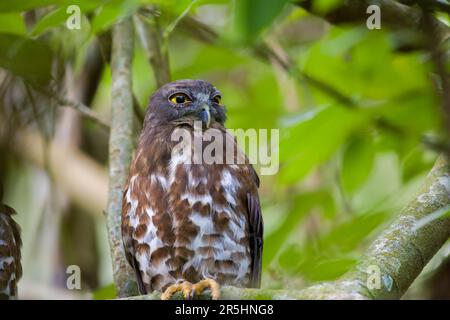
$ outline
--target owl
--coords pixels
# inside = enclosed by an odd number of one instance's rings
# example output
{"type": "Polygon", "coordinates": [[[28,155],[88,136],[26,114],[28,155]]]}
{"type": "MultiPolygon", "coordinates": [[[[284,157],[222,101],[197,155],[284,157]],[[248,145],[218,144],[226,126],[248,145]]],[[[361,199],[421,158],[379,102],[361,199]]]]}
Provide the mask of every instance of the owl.
{"type": "Polygon", "coordinates": [[[212,84],[201,80],[179,80],[163,86],[151,96],[135,155],[130,166],[129,175],[123,192],[122,213],[122,236],[127,259],[135,271],[140,292],[144,294],[155,290],[162,292],[161,299],[169,299],[179,290],[187,300],[209,289],[214,300],[220,298],[220,285],[231,285],[241,287],[260,287],[263,240],[263,223],[258,192],[259,178],[243,152],[237,145],[236,139],[225,129],[226,111],[221,102],[221,94],[212,84]],[[209,139],[200,140],[200,150],[205,151],[212,136],[223,141],[223,149],[217,148],[213,155],[217,161],[194,161],[191,156],[199,151],[195,149],[195,143],[185,144],[185,148],[178,148],[180,142],[173,135],[180,129],[196,141],[197,136],[209,135],[209,139]],[[231,154],[226,147],[233,146],[231,154]]]}
{"type": "Polygon", "coordinates": [[[0,299],[13,299],[17,298],[17,283],[22,276],[21,257],[21,246],[22,244],[20,234],[20,229],[16,222],[13,220],[12,215],[16,213],[13,209],[0,203],[0,299]]]}

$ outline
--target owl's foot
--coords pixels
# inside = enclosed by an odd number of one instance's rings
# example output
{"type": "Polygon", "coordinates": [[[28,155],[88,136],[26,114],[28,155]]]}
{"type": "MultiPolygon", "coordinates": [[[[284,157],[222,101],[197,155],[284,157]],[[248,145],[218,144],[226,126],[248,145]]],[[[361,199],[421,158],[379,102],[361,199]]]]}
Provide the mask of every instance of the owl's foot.
{"type": "Polygon", "coordinates": [[[174,294],[178,292],[182,292],[185,299],[190,301],[193,297],[194,289],[194,285],[191,283],[187,281],[183,281],[183,282],[172,285],[167,288],[161,296],[161,300],[167,300],[171,299],[174,294]]]}
{"type": "Polygon", "coordinates": [[[213,300],[218,300],[220,297],[220,286],[215,280],[207,278],[198,282],[194,284],[187,281],[184,281],[180,283],[174,284],[168,287],[161,296],[161,300],[169,300],[178,292],[182,292],[185,299],[189,300],[193,299],[194,295],[200,296],[204,290],[209,289],[211,290],[211,296],[213,300]]]}
{"type": "Polygon", "coordinates": [[[211,291],[211,296],[213,300],[218,300],[220,297],[220,286],[215,280],[207,278],[198,282],[193,285],[193,290],[197,296],[201,295],[201,294],[204,290],[209,288],[211,291]]]}

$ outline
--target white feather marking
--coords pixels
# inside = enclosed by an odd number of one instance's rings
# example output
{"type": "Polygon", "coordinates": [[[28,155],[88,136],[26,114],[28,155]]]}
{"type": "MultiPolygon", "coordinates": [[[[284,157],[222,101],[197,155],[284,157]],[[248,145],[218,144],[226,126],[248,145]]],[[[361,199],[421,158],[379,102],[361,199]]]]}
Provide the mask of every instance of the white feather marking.
{"type": "Polygon", "coordinates": [[[162,187],[164,191],[167,191],[168,189],[168,182],[166,178],[163,175],[159,174],[151,174],[150,178],[151,184],[155,184],[159,183],[161,187],[162,187]]]}
{"type": "Polygon", "coordinates": [[[190,219],[192,223],[200,227],[200,231],[197,236],[197,239],[203,237],[203,235],[208,234],[212,234],[216,233],[216,229],[210,216],[203,216],[196,212],[195,211],[192,215],[191,213],[190,219]]]}
{"type": "Polygon", "coordinates": [[[189,203],[190,206],[192,206],[197,202],[199,202],[203,204],[204,205],[208,205],[206,204],[212,205],[212,199],[211,195],[207,193],[208,194],[199,195],[190,193],[186,193],[181,196],[181,200],[183,200],[187,199],[189,203]]]}
{"type": "Polygon", "coordinates": [[[210,98],[210,95],[205,93],[200,92],[196,94],[196,97],[198,101],[204,102],[208,102],[210,98]]]}
{"type": "Polygon", "coordinates": [[[7,265],[12,265],[10,264],[14,263],[14,258],[11,256],[7,256],[9,257],[4,257],[0,258],[0,270],[4,269],[7,265]]]}
{"type": "Polygon", "coordinates": [[[131,194],[134,187],[135,180],[137,179],[137,175],[135,175],[131,177],[128,190],[126,194],[126,200],[129,205],[130,203],[130,209],[128,213],[130,220],[129,225],[136,229],[139,223],[139,222],[138,218],[136,214],[136,210],[138,205],[138,200],[133,198],[132,198],[131,194]]]}
{"type": "Polygon", "coordinates": [[[189,172],[188,177],[188,184],[190,188],[195,188],[201,184],[206,185],[207,183],[207,178],[206,176],[194,177],[191,170],[189,169],[190,170],[186,170],[189,172]]]}
{"type": "Polygon", "coordinates": [[[170,160],[169,167],[169,185],[173,185],[172,184],[175,180],[176,172],[178,168],[179,165],[189,164],[191,160],[188,155],[183,153],[184,152],[173,153],[170,160]]]}
{"type": "Polygon", "coordinates": [[[235,199],[236,195],[236,191],[240,186],[240,184],[238,180],[226,169],[225,168],[222,172],[221,179],[221,184],[225,191],[225,197],[228,202],[233,206],[237,205],[235,199]]]}

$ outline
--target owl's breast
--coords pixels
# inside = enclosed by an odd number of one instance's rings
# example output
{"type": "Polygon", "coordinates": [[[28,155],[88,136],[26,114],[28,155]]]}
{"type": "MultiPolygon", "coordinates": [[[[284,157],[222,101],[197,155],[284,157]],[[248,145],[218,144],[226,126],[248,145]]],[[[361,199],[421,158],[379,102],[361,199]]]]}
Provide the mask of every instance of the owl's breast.
{"type": "Polygon", "coordinates": [[[132,246],[144,283],[152,290],[163,290],[168,286],[180,280],[195,282],[205,278],[213,278],[221,284],[247,286],[249,282],[251,264],[245,198],[246,191],[238,177],[239,165],[221,165],[191,164],[180,154],[175,154],[162,170],[151,171],[147,176],[136,175],[130,178],[129,188],[125,196],[128,210],[127,217],[132,246]]]}

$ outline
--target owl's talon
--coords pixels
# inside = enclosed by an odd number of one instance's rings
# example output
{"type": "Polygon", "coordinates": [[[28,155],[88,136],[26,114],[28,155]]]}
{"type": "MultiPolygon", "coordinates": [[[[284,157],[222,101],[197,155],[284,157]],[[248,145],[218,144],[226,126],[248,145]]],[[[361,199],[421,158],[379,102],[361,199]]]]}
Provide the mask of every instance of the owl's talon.
{"type": "Polygon", "coordinates": [[[204,290],[209,288],[211,291],[211,296],[213,300],[218,300],[220,297],[220,286],[215,280],[207,278],[196,283],[192,286],[193,291],[197,296],[201,295],[204,290]]]}
{"type": "Polygon", "coordinates": [[[193,286],[190,282],[186,281],[180,283],[174,284],[168,287],[161,296],[161,300],[170,300],[173,296],[175,294],[178,292],[182,292],[184,297],[187,301],[192,299],[194,290],[193,291],[193,286]]]}
{"type": "Polygon", "coordinates": [[[191,290],[187,293],[185,295],[185,299],[188,300],[193,300],[194,298],[194,291],[191,287],[191,290]]]}
{"type": "Polygon", "coordinates": [[[189,282],[186,281],[182,283],[182,290],[185,300],[192,300],[193,296],[193,285],[189,282]]]}

